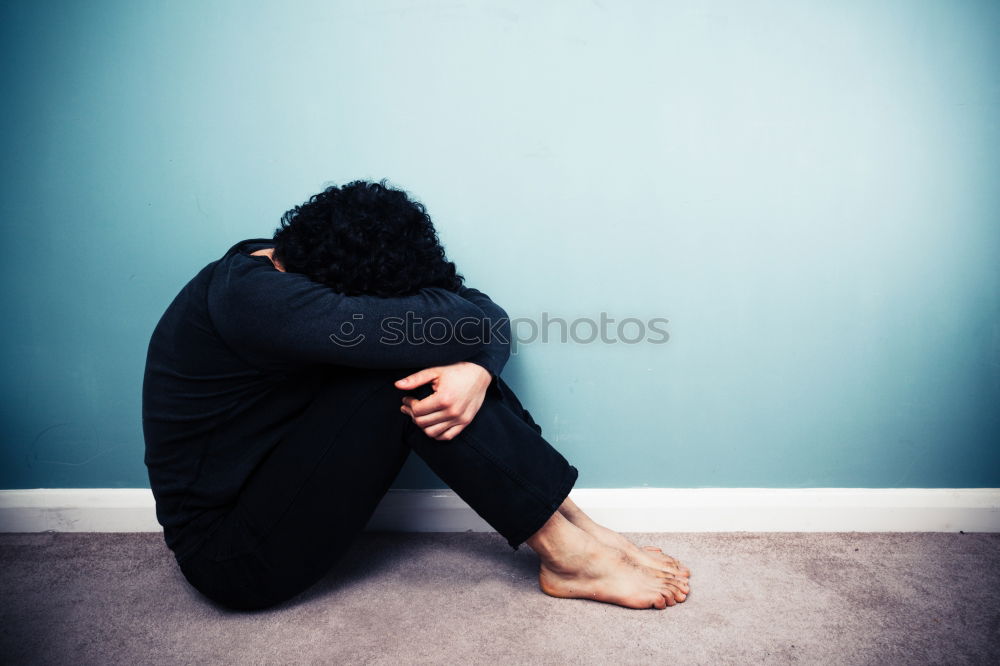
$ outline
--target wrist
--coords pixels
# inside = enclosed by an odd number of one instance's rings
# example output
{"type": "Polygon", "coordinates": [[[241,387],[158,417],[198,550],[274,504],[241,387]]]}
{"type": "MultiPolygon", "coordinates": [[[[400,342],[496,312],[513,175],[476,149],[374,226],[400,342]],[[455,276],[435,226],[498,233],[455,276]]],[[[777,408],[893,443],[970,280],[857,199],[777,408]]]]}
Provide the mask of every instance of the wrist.
{"type": "Polygon", "coordinates": [[[493,373],[483,365],[474,361],[463,361],[462,363],[472,367],[478,370],[479,378],[485,389],[493,380],[493,373]]]}

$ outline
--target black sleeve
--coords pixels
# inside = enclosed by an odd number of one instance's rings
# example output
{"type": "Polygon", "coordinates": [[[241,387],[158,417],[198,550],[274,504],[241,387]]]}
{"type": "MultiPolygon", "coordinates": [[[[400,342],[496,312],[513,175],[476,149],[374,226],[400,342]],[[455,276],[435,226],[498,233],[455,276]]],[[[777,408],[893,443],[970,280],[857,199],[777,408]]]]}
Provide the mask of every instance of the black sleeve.
{"type": "Polygon", "coordinates": [[[499,376],[510,356],[511,336],[511,329],[508,315],[504,309],[491,300],[488,295],[476,289],[464,286],[459,289],[458,294],[478,307],[485,315],[484,322],[481,330],[481,334],[484,345],[475,355],[465,360],[479,364],[489,371],[495,377],[499,376]]]}
{"type": "Polygon", "coordinates": [[[482,330],[485,314],[478,306],[455,293],[439,288],[426,288],[413,295],[402,297],[346,296],[301,274],[280,272],[252,263],[219,265],[208,290],[209,310],[214,325],[227,344],[247,361],[258,366],[321,363],[368,368],[420,368],[453,363],[471,358],[484,349],[481,338],[469,332],[482,330]]]}

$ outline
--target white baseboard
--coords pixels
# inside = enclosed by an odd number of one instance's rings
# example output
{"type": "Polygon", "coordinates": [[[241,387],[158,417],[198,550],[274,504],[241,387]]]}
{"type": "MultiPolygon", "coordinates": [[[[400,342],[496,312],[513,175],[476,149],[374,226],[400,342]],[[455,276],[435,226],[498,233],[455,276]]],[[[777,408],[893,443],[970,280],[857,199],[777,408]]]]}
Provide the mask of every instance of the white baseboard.
{"type": "MultiPolygon", "coordinates": [[[[570,497],[598,522],[623,532],[1000,532],[1000,488],[960,489],[919,489],[816,488],[796,489],[729,488],[672,489],[652,488],[574,489],[570,497]]],[[[0,491],[0,532],[156,532],[162,530],[156,519],[152,492],[147,489],[27,489],[0,491]]],[[[383,499],[368,525],[368,529],[420,532],[492,531],[490,527],[451,490],[393,490],[383,499]]]]}

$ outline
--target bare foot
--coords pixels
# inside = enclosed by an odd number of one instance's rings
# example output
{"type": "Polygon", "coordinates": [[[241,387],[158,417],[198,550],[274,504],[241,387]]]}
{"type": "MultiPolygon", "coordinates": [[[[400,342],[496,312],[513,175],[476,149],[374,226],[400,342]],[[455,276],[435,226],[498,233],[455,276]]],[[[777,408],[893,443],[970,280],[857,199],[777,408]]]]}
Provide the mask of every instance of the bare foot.
{"type": "Polygon", "coordinates": [[[589,524],[576,525],[605,545],[621,550],[631,559],[639,564],[665,570],[674,575],[686,578],[690,577],[690,570],[674,558],[664,553],[659,548],[652,546],[639,547],[621,534],[594,522],[590,520],[589,524]]]}
{"type": "Polygon", "coordinates": [[[635,562],[620,550],[605,545],[580,530],[584,538],[578,541],[579,548],[560,557],[558,561],[541,561],[539,575],[539,584],[542,591],[551,596],[563,598],[582,598],[611,603],[634,609],[663,608],[685,601],[689,587],[685,579],[635,562]]]}
{"type": "Polygon", "coordinates": [[[664,570],[676,576],[686,578],[690,577],[690,570],[674,558],[662,552],[660,548],[653,546],[645,546],[641,548],[620,534],[595,522],[568,498],[558,510],[573,524],[589,534],[602,544],[620,550],[638,564],[664,570]]]}

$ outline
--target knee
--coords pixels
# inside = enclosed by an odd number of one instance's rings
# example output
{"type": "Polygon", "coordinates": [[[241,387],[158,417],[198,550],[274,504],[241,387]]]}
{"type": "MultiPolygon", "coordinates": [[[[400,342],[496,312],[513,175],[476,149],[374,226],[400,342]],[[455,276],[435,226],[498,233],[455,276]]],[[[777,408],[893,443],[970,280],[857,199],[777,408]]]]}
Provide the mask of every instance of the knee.
{"type": "Polygon", "coordinates": [[[480,411],[484,409],[504,412],[506,414],[512,414],[517,419],[525,423],[538,434],[542,433],[541,427],[537,424],[528,410],[524,408],[520,401],[509,385],[497,376],[490,385],[480,411]]]}

